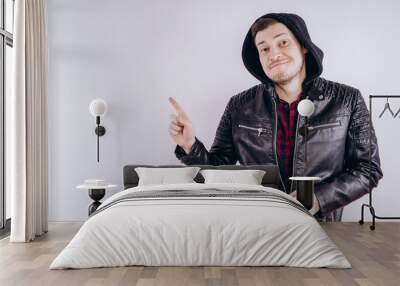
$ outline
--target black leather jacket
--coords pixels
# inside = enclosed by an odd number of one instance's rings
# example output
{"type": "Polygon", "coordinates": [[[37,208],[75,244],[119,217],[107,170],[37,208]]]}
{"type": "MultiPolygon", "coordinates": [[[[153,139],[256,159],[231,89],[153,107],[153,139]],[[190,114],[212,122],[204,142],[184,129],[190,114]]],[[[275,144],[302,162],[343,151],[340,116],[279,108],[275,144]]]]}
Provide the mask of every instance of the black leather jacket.
{"type": "MultiPolygon", "coordinates": [[[[369,192],[369,113],[363,97],[357,89],[318,77],[312,81],[306,95],[314,102],[315,112],[309,119],[309,125],[315,126],[333,123],[328,127],[322,128],[309,131],[307,142],[307,166],[304,162],[304,138],[299,132],[306,121],[303,116],[299,116],[297,122],[295,145],[293,163],[293,176],[317,176],[323,179],[315,185],[315,194],[319,201],[321,209],[318,218],[329,221],[337,221],[341,219],[342,207],[369,192]]],[[[243,165],[266,164],[279,164],[276,151],[277,117],[275,93],[272,85],[263,83],[232,97],[229,102],[220,121],[212,147],[209,152],[197,137],[188,155],[181,147],[176,146],[175,153],[178,159],[187,165],[198,164],[209,164],[213,165],[234,164],[238,161],[243,165]]],[[[383,176],[380,163],[377,141],[373,128],[371,128],[371,187],[375,187],[383,176]]],[[[293,191],[293,183],[290,190],[285,190],[282,182],[281,188],[288,193],[293,191]]]]}

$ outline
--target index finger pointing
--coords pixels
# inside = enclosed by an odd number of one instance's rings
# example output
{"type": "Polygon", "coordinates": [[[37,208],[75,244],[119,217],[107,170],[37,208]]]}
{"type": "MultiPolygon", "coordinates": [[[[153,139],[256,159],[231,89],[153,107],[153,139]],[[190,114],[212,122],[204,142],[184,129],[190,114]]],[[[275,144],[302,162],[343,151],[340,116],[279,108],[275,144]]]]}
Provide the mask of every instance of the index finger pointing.
{"type": "Polygon", "coordinates": [[[169,97],[169,101],[171,104],[175,109],[178,113],[184,113],[183,109],[181,107],[178,103],[173,97],[169,97]]]}

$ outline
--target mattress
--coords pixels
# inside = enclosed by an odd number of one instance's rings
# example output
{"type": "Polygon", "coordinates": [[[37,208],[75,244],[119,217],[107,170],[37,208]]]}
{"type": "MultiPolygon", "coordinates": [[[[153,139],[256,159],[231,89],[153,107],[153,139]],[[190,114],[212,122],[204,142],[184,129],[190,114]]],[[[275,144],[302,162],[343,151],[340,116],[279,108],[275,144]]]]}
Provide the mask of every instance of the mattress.
{"type": "Polygon", "coordinates": [[[90,216],[70,242],[54,260],[49,269],[105,267],[113,267],[137,265],[152,266],[276,266],[311,267],[350,268],[350,263],[309,212],[295,199],[277,189],[255,185],[233,184],[210,184],[191,183],[164,185],[139,186],[122,191],[106,199],[94,214],[90,216]]]}

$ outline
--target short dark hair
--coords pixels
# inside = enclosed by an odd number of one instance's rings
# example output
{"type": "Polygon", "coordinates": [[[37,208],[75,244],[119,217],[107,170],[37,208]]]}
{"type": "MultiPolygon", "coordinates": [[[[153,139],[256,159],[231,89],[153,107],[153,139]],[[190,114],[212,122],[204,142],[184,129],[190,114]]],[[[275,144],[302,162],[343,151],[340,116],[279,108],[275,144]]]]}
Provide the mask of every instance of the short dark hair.
{"type": "Polygon", "coordinates": [[[265,29],[271,25],[276,23],[280,23],[276,20],[271,18],[262,18],[258,20],[251,26],[251,34],[254,40],[256,35],[259,31],[261,31],[265,29]]]}

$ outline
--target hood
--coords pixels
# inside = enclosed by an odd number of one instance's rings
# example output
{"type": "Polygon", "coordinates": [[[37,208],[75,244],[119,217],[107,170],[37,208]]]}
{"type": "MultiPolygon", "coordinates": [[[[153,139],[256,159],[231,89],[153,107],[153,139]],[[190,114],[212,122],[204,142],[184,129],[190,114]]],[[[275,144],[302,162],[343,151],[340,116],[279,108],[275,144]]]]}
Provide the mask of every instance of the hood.
{"type": "MultiPolygon", "coordinates": [[[[283,13],[269,13],[257,19],[254,23],[261,18],[271,18],[285,25],[294,35],[301,45],[308,50],[305,60],[306,66],[306,78],[303,85],[305,85],[317,77],[321,75],[323,69],[322,65],[323,55],[323,51],[312,42],[305,23],[301,17],[295,14],[283,13]]],[[[249,29],[244,41],[242,51],[242,58],[245,66],[250,73],[263,83],[272,84],[272,82],[265,74],[260,63],[258,53],[251,34],[251,29],[249,29]]]]}

